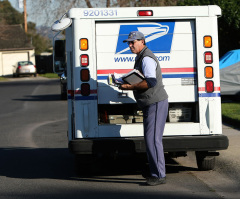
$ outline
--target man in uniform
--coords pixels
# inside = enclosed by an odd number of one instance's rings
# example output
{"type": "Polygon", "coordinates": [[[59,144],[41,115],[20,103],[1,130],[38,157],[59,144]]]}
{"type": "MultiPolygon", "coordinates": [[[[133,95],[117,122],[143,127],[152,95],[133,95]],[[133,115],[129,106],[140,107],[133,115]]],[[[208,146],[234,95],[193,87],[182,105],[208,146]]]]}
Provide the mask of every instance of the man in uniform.
{"type": "Polygon", "coordinates": [[[148,48],[145,43],[145,38],[142,32],[136,31],[132,31],[124,42],[128,42],[129,47],[132,53],[137,54],[135,62],[134,68],[140,71],[146,78],[141,82],[133,85],[128,84],[124,84],[119,87],[119,89],[126,90],[133,90],[134,96],[137,102],[138,106],[142,109],[143,113],[144,136],[149,164],[150,170],[150,175],[146,177],[147,179],[147,184],[152,186],[166,183],[165,161],[162,140],[162,138],[168,112],[168,96],[164,88],[162,81],[162,75],[159,63],[155,55],[148,48]]]}

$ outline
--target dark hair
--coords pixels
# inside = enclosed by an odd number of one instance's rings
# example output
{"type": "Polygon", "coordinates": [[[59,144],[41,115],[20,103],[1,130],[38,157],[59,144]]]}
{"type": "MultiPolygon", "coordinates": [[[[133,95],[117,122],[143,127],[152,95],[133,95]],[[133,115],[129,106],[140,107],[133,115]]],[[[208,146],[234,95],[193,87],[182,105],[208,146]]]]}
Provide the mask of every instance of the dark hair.
{"type": "Polygon", "coordinates": [[[136,39],[139,41],[143,40],[144,41],[144,45],[146,45],[145,39],[136,39]]]}

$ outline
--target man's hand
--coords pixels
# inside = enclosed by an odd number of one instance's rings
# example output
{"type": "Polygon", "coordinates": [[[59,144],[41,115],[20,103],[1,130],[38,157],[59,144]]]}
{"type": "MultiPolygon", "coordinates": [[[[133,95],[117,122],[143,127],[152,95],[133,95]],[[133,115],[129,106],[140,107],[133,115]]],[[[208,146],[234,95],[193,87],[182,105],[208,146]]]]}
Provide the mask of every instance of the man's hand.
{"type": "Polygon", "coordinates": [[[123,84],[119,86],[119,89],[124,90],[133,90],[132,87],[132,85],[128,84],[123,84]]]}
{"type": "Polygon", "coordinates": [[[143,80],[142,82],[135,84],[132,85],[128,84],[123,84],[119,86],[119,89],[124,90],[147,90],[149,88],[147,83],[146,80],[143,80]]]}

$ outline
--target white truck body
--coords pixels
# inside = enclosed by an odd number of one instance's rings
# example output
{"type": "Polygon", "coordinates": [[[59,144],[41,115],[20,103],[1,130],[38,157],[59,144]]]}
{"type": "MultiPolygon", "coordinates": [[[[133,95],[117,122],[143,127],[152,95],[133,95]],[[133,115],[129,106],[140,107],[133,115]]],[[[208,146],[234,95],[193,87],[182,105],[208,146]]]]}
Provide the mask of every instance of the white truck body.
{"type": "Polygon", "coordinates": [[[67,17],[72,20],[72,24],[66,30],[67,77],[68,97],[68,136],[70,150],[75,154],[94,153],[93,149],[96,141],[103,141],[129,140],[133,141],[136,152],[143,152],[145,148],[144,144],[142,119],[136,104],[132,91],[120,91],[117,87],[109,86],[107,80],[108,74],[116,72],[123,75],[133,69],[135,57],[129,49],[127,44],[122,41],[128,37],[129,32],[137,30],[142,32],[145,36],[147,45],[159,60],[162,72],[164,85],[169,97],[169,116],[165,127],[163,140],[165,152],[198,151],[214,151],[228,148],[228,139],[222,135],[221,108],[219,67],[217,19],[221,14],[221,9],[217,6],[200,6],[186,7],[157,7],[113,8],[73,8],[67,13],[67,17]],[[87,39],[87,49],[81,50],[80,43],[81,39],[87,39]],[[212,46],[204,46],[204,37],[211,37],[212,46]],[[87,66],[82,66],[81,55],[87,56],[88,62],[87,66]],[[207,77],[205,67],[211,67],[214,75],[207,77]],[[151,11],[152,16],[140,16],[139,11],[151,11]],[[82,75],[89,73],[89,79],[82,79],[82,75]],[[90,90],[85,93],[85,89],[90,90]]]}

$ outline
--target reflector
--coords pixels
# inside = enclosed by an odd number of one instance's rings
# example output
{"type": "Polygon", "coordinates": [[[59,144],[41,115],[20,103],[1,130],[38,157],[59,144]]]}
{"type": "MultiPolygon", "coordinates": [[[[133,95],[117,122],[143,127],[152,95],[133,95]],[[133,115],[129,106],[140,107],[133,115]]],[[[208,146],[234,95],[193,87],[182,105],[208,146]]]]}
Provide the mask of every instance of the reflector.
{"type": "Polygon", "coordinates": [[[206,92],[209,92],[207,93],[212,92],[214,91],[214,85],[213,81],[206,81],[205,84],[206,92]]]}
{"type": "Polygon", "coordinates": [[[81,84],[81,94],[84,96],[89,96],[90,94],[90,85],[88,83],[85,83],[81,84]]]}
{"type": "Polygon", "coordinates": [[[212,47],[212,37],[210,36],[204,36],[204,47],[208,48],[212,47]]]}
{"type": "Polygon", "coordinates": [[[138,12],[138,16],[153,16],[153,11],[151,10],[139,10],[138,12]]]}
{"type": "Polygon", "coordinates": [[[205,68],[205,77],[208,78],[213,78],[213,67],[209,66],[208,66],[206,67],[205,68]]]}
{"type": "Polygon", "coordinates": [[[85,37],[84,39],[80,39],[80,49],[83,50],[88,50],[88,41],[85,37]]]}
{"type": "Polygon", "coordinates": [[[205,52],[204,55],[204,60],[206,64],[210,64],[213,63],[213,57],[212,52],[205,52]]]}

